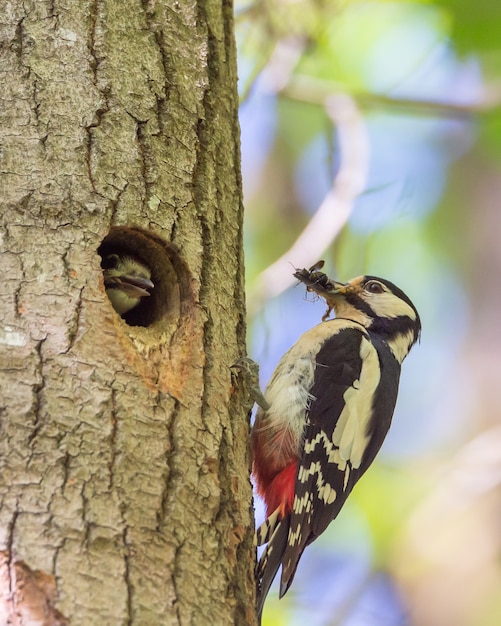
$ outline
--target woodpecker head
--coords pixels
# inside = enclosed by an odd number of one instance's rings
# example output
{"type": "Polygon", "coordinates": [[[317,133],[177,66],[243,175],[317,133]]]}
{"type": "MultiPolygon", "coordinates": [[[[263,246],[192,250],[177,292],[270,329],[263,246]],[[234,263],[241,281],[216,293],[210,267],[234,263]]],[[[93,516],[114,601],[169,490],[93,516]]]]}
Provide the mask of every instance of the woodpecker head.
{"type": "Polygon", "coordinates": [[[386,341],[400,364],[420,337],[421,324],[418,312],[412,302],[404,292],[388,280],[373,276],[362,276],[354,278],[346,284],[329,279],[325,274],[318,272],[315,265],[313,270],[297,270],[295,276],[307,285],[307,289],[316,293],[325,299],[330,309],[334,310],[337,318],[343,318],[356,321],[386,341]]]}
{"type": "Polygon", "coordinates": [[[123,315],[138,305],[143,297],[151,296],[148,289],[153,289],[154,285],[151,279],[151,270],[139,260],[130,256],[122,255],[113,253],[108,255],[103,258],[102,263],[106,292],[115,310],[121,315],[123,315]]]}

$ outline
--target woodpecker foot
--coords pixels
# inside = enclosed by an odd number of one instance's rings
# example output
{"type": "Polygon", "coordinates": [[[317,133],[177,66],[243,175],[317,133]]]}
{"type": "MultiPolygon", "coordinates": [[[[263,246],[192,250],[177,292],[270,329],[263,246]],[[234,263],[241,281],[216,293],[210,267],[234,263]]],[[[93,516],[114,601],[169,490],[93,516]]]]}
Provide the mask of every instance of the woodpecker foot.
{"type": "Polygon", "coordinates": [[[242,357],[235,363],[230,368],[238,369],[242,372],[244,383],[250,399],[253,403],[257,403],[263,410],[267,410],[271,407],[266,400],[259,386],[259,365],[254,361],[248,357],[242,357]]]}

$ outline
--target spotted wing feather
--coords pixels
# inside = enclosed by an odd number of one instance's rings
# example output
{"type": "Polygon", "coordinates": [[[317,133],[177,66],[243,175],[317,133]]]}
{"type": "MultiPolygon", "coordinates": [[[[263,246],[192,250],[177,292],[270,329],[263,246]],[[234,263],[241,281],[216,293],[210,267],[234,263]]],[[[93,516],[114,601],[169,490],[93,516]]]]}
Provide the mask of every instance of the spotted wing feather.
{"type": "Polygon", "coordinates": [[[373,460],[387,433],[395,405],[400,367],[384,342],[372,339],[365,329],[345,328],[326,341],[317,355],[314,382],[311,393],[314,398],[309,409],[304,437],[303,453],[299,463],[295,486],[295,499],[290,517],[287,544],[282,556],[281,597],[291,585],[301,555],[305,547],[321,534],[338,514],[355,484],[373,460]],[[386,387],[380,384],[382,378],[396,381],[384,398],[380,396],[378,389],[386,387]]]}

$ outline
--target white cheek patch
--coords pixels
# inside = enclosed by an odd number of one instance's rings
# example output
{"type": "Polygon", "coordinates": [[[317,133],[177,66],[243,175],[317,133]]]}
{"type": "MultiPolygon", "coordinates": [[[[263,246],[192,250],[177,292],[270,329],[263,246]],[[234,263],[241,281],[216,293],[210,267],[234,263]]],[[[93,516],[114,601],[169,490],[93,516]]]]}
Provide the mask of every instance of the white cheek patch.
{"type": "Polygon", "coordinates": [[[405,317],[405,316],[414,321],[416,320],[416,314],[413,308],[405,301],[390,292],[386,291],[384,293],[376,294],[368,294],[364,297],[375,314],[376,316],[388,318],[405,317]]]}
{"type": "Polygon", "coordinates": [[[387,342],[390,349],[399,363],[403,361],[409,352],[411,346],[415,339],[414,332],[415,331],[411,330],[406,333],[399,333],[393,338],[387,342]]]}

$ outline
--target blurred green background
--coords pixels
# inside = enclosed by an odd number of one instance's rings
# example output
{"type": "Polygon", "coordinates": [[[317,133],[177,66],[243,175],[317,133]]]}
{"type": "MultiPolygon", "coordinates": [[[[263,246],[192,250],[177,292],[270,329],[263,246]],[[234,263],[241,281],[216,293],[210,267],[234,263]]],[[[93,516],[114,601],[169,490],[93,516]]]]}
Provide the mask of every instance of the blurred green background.
{"type": "MultiPolygon", "coordinates": [[[[501,271],[501,4],[500,0],[384,1],[284,0],[236,1],[236,15],[241,99],[242,153],[246,214],[245,235],[250,335],[249,354],[260,362],[264,385],[279,359],[303,331],[319,322],[326,307],[293,284],[292,267],[308,267],[322,258],[328,275],[343,280],[366,273],[384,276],[399,285],[416,304],[423,322],[422,340],[404,364],[399,401],[391,430],[377,461],[355,489],[338,519],[303,555],[292,590],[279,602],[274,588],[265,606],[263,626],[299,625],[318,626],[499,626],[501,622],[501,271]]],[[[256,501],[258,522],[263,516],[262,506],[256,501]]]]}

